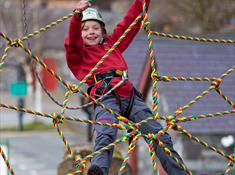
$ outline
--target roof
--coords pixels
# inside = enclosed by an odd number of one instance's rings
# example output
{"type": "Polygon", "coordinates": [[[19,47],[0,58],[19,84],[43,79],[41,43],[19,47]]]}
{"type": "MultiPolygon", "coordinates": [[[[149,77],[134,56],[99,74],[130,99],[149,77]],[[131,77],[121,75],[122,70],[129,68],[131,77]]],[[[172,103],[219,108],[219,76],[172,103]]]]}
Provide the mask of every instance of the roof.
{"type": "MultiPolygon", "coordinates": [[[[159,73],[161,76],[194,77],[219,77],[230,68],[232,68],[235,64],[235,48],[232,44],[199,43],[187,41],[179,41],[167,39],[162,40],[154,40],[154,46],[156,53],[156,61],[159,69],[159,73]]],[[[162,115],[170,115],[180,107],[182,107],[204,91],[209,87],[211,82],[179,81],[173,81],[169,82],[158,82],[158,94],[166,100],[168,110],[162,115]]],[[[207,118],[185,123],[182,126],[190,132],[201,134],[205,133],[210,134],[218,134],[235,133],[235,114],[230,114],[219,117],[207,118]]],[[[211,113],[211,114],[228,110],[232,110],[232,107],[217,93],[213,91],[184,111],[183,116],[207,114],[211,113]]],[[[132,45],[124,55],[129,66],[130,77],[136,86],[143,66],[147,50],[147,40],[139,38],[134,41],[132,45]]],[[[223,80],[221,84],[221,89],[225,95],[229,97],[234,103],[235,95],[235,72],[233,72],[223,80]]],[[[161,100],[159,104],[161,107],[161,100]]]]}

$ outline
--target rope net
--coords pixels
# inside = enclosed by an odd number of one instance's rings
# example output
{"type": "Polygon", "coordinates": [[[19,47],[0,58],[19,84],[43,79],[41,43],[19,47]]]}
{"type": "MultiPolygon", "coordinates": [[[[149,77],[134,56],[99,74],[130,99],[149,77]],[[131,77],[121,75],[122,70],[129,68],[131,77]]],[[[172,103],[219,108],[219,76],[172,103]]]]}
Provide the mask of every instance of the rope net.
{"type": "MultiPolygon", "coordinates": [[[[68,173],[67,175],[82,174],[85,167],[86,161],[98,154],[115,146],[120,143],[127,142],[131,139],[131,142],[128,147],[128,151],[120,168],[118,174],[122,174],[132,152],[136,145],[137,141],[140,137],[144,137],[147,141],[151,158],[154,173],[158,175],[156,156],[153,147],[153,142],[157,143],[164,151],[167,154],[183,168],[185,172],[191,175],[191,171],[187,169],[185,165],[181,163],[161,141],[159,137],[170,130],[173,130],[215,152],[226,159],[228,162],[225,170],[225,174],[228,175],[235,162],[235,153],[231,154],[226,154],[221,150],[194,136],[181,126],[178,124],[183,122],[192,121],[210,117],[215,117],[235,113],[235,105],[233,101],[222,92],[220,86],[224,78],[228,76],[235,71],[235,65],[226,71],[219,77],[214,78],[206,77],[178,77],[160,76],[157,69],[156,58],[153,47],[153,36],[163,37],[201,42],[220,43],[234,44],[235,40],[215,39],[210,39],[186,36],[181,36],[170,34],[155,32],[150,29],[150,23],[146,9],[146,4],[144,1],[143,6],[143,11],[133,22],[117,41],[83,79],[77,84],[70,84],[63,79],[28,48],[26,47],[24,42],[30,38],[40,34],[45,31],[63,22],[73,16],[82,12],[76,11],[65,16],[60,19],[45,26],[21,38],[13,39],[1,32],[0,31],[0,36],[6,40],[6,46],[0,60],[0,70],[2,71],[10,49],[11,48],[19,48],[26,52],[31,59],[56,78],[56,80],[64,86],[66,90],[62,107],[59,113],[45,113],[6,104],[0,104],[0,109],[5,108],[11,110],[23,112],[38,116],[52,119],[54,127],[57,131],[61,139],[77,168],[75,172],[68,173]],[[151,78],[153,83],[152,90],[152,107],[155,114],[138,123],[134,123],[121,115],[108,108],[98,100],[91,97],[81,89],[81,85],[85,84],[87,81],[102,64],[112,51],[113,52],[116,48],[128,34],[136,24],[136,23],[142,19],[142,24],[141,28],[146,32],[148,41],[148,52],[151,65],[151,78]],[[79,122],[95,125],[99,125],[113,127],[122,130],[131,130],[131,132],[123,135],[114,142],[97,151],[90,154],[82,159],[76,159],[73,149],[67,140],[60,127],[64,120],[79,122]],[[179,107],[173,114],[165,117],[160,116],[158,110],[158,90],[157,86],[159,81],[167,82],[172,81],[204,81],[211,82],[211,85],[200,94],[183,106],[179,107]],[[112,114],[122,123],[120,124],[112,124],[83,119],[79,117],[66,116],[65,113],[66,109],[69,109],[68,104],[70,95],[74,94],[79,93],[91,100],[93,104],[99,105],[112,114]],[[178,117],[184,110],[189,108],[212,91],[216,91],[232,108],[232,110],[223,111],[205,115],[195,115],[184,117],[178,117]],[[141,125],[150,120],[161,120],[165,121],[166,125],[163,129],[156,134],[143,135],[139,129],[141,125]]],[[[1,146],[0,147],[0,153],[11,175],[15,174],[13,169],[6,156],[1,146]]]]}

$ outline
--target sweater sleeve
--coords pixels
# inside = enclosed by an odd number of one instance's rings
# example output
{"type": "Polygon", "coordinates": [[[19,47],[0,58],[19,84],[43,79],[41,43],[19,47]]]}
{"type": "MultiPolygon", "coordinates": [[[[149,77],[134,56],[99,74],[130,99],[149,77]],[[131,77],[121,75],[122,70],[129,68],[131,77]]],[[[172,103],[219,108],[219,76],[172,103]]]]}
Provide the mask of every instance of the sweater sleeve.
{"type": "Polygon", "coordinates": [[[70,23],[68,31],[68,36],[65,38],[64,45],[66,53],[66,58],[67,64],[70,69],[75,76],[77,77],[77,73],[78,67],[81,61],[83,56],[84,50],[83,40],[81,34],[81,22],[82,16],[76,15],[77,16],[73,16],[70,23]]]}
{"type": "MultiPolygon", "coordinates": [[[[109,36],[113,42],[116,42],[119,38],[129,26],[142,12],[143,5],[142,1],[144,2],[144,0],[136,0],[135,1],[128,10],[121,22],[119,22],[117,26],[115,28],[112,35],[109,36]]],[[[137,34],[140,29],[142,17],[138,22],[131,30],[121,42],[118,46],[118,47],[121,52],[125,51],[133,39],[137,34]]],[[[146,4],[147,8],[147,10],[150,2],[150,1],[151,0],[146,0],[146,4]]]]}

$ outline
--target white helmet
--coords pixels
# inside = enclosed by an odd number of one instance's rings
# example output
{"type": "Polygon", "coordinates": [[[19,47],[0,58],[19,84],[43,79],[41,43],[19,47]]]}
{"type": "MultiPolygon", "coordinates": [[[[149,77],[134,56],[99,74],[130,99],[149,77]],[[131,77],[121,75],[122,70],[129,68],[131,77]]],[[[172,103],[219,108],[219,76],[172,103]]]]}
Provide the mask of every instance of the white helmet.
{"type": "Polygon", "coordinates": [[[84,22],[88,20],[95,20],[99,22],[100,22],[105,26],[104,20],[103,19],[101,15],[96,9],[92,8],[88,8],[82,12],[83,15],[82,22],[84,22]]]}

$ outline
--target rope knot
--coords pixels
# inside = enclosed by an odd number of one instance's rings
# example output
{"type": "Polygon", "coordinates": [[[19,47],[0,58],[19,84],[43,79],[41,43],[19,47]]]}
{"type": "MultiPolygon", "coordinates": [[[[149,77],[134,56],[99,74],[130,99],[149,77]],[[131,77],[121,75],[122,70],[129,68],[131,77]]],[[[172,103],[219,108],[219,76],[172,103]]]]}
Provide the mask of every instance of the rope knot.
{"type": "Polygon", "coordinates": [[[151,78],[153,79],[160,80],[161,78],[158,72],[154,71],[151,73],[151,78]]]}
{"type": "Polygon", "coordinates": [[[17,48],[22,46],[23,45],[23,41],[19,39],[11,41],[9,43],[11,47],[16,47],[17,48]]]}
{"type": "Polygon", "coordinates": [[[69,90],[73,93],[77,93],[79,88],[78,85],[74,84],[70,87],[72,88],[69,90]]]}
{"type": "Polygon", "coordinates": [[[80,160],[76,160],[74,163],[77,168],[82,172],[85,167],[86,161],[83,159],[78,159],[80,160]]]}
{"type": "Polygon", "coordinates": [[[142,28],[145,30],[150,30],[151,24],[149,21],[146,21],[142,23],[142,28]]]}
{"type": "Polygon", "coordinates": [[[176,125],[175,121],[171,121],[167,122],[167,124],[169,127],[170,128],[174,130],[178,130],[178,125],[176,125]]]}
{"type": "Polygon", "coordinates": [[[219,87],[221,82],[222,82],[222,78],[216,78],[216,80],[211,83],[211,84],[217,88],[219,87]]]}
{"type": "Polygon", "coordinates": [[[65,115],[60,115],[56,113],[52,113],[52,115],[51,115],[53,119],[53,122],[54,126],[58,124],[64,123],[63,122],[65,117],[63,116],[65,115]]]}
{"type": "Polygon", "coordinates": [[[169,127],[175,130],[177,130],[178,126],[177,128],[175,116],[171,115],[166,117],[166,122],[169,127]]]}

